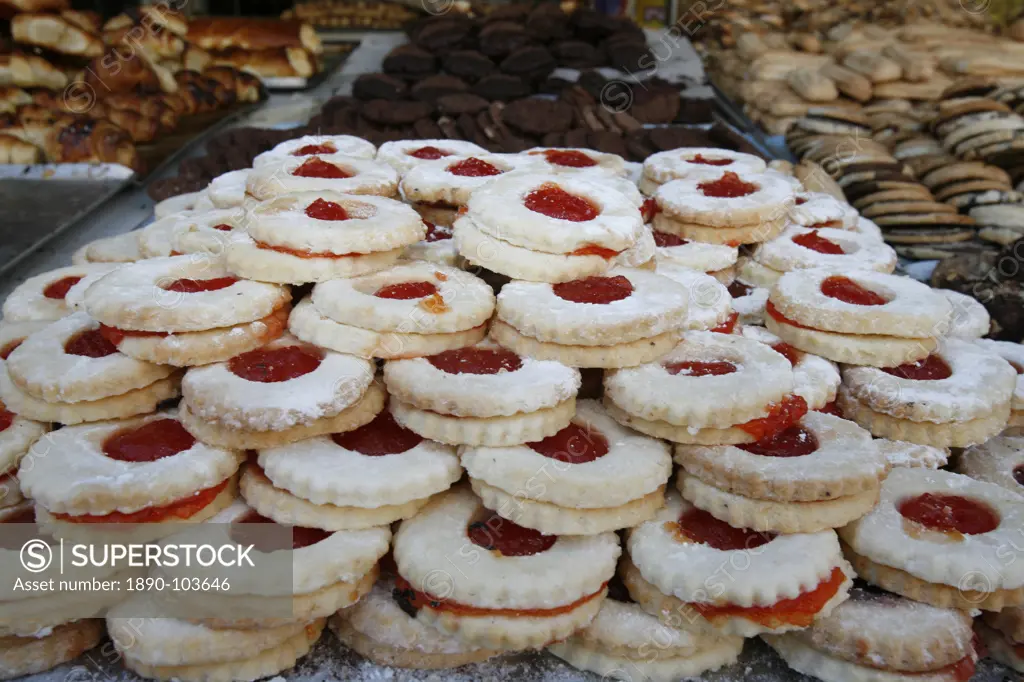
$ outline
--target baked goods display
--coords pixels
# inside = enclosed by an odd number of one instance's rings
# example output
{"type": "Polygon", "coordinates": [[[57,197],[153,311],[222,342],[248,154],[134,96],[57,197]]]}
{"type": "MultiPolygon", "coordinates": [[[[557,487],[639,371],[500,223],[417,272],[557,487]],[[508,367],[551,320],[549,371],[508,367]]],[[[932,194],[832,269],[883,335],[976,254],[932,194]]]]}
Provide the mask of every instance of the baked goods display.
{"type": "Polygon", "coordinates": [[[325,29],[356,29],[393,30],[403,28],[421,15],[412,8],[398,3],[386,2],[379,0],[360,0],[356,2],[344,2],[337,0],[301,0],[281,15],[284,19],[299,19],[315,27],[325,29]]]}
{"type": "MultiPolygon", "coordinates": [[[[996,660],[1016,666],[1014,614],[1024,605],[1024,573],[998,558],[1024,521],[1016,421],[1019,345],[980,339],[990,318],[978,306],[900,275],[878,229],[852,206],[748,155],[706,146],[651,155],[633,182],[622,157],[590,149],[541,147],[507,155],[443,137],[381,145],[341,134],[300,137],[263,150],[254,163],[158,205],[156,221],[132,235],[85,246],[75,257],[84,262],[28,280],[7,300],[2,326],[0,464],[17,482],[0,507],[33,510],[41,529],[59,539],[99,533],[96,521],[134,522],[133,537],[151,543],[184,526],[257,523],[292,526],[291,617],[260,616],[261,592],[220,595],[243,610],[134,623],[131,600],[106,611],[106,626],[128,670],[149,679],[246,681],[278,674],[297,663],[329,624],[329,639],[380,665],[432,669],[470,664],[517,651],[545,649],[577,669],[609,675],[628,667],[655,681],[696,675],[735,663],[747,638],[762,637],[791,668],[830,682],[875,674],[967,680],[985,653],[971,635],[973,615],[996,660]],[[33,442],[42,437],[50,454],[33,460],[33,442]],[[966,448],[948,472],[949,448],[966,448]]],[[[57,665],[92,641],[61,655],[34,661],[35,670],[57,665]]],[[[50,612],[38,622],[62,625],[50,612]]]]}

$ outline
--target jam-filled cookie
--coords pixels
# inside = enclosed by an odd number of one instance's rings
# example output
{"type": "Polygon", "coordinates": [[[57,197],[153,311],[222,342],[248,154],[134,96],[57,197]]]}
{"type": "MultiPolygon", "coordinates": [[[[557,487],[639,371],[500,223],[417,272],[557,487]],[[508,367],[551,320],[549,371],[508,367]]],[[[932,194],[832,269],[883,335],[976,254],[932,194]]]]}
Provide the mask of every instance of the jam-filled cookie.
{"type": "Polygon", "coordinates": [[[0,637],[0,680],[16,679],[45,672],[71,661],[98,645],[103,640],[105,632],[102,619],[83,619],[53,627],[49,633],[36,636],[14,636],[0,637]]]}
{"type": "Polygon", "coordinates": [[[399,177],[395,170],[386,164],[343,154],[328,154],[303,157],[286,156],[277,158],[252,171],[247,178],[246,192],[260,202],[282,195],[303,192],[331,191],[356,195],[374,195],[388,197],[396,195],[399,177]]]}
{"type": "MultiPolygon", "coordinates": [[[[946,289],[940,289],[936,291],[946,298],[952,306],[952,312],[949,329],[946,335],[960,338],[973,339],[978,339],[989,334],[991,326],[991,317],[984,305],[972,297],[961,293],[946,289]]],[[[1020,346],[1020,344],[1007,344],[1011,345],[1020,346]]],[[[990,347],[995,351],[996,346],[990,347]]],[[[994,344],[1000,342],[989,342],[994,344]]]]}
{"type": "Polygon", "coordinates": [[[85,308],[92,317],[100,322],[102,335],[126,355],[153,363],[180,366],[193,366],[222,361],[256,348],[280,336],[286,326],[290,307],[290,293],[285,287],[238,279],[216,261],[181,256],[148,260],[120,267],[95,283],[86,291],[85,308]]]}
{"type": "Polygon", "coordinates": [[[9,410],[4,403],[0,400],[0,510],[7,510],[24,501],[17,478],[17,469],[22,458],[28,453],[31,446],[49,430],[50,424],[26,419],[9,410]]]}
{"type": "Polygon", "coordinates": [[[1024,672],[1024,607],[1006,608],[997,613],[985,613],[983,619],[975,623],[975,628],[978,635],[993,659],[1019,672],[1024,672]]]}
{"type": "Polygon", "coordinates": [[[396,589],[401,590],[407,612],[414,612],[417,619],[470,644],[496,650],[517,650],[543,647],[567,637],[594,619],[603,601],[621,549],[615,533],[587,536],[550,536],[520,526],[486,510],[467,488],[456,488],[430,504],[420,514],[403,522],[395,536],[393,551],[397,567],[396,589]]]}
{"type": "Polygon", "coordinates": [[[1001,357],[1009,363],[1017,373],[1017,378],[1011,402],[1011,412],[1008,427],[1024,427],[1024,345],[1017,343],[980,339],[975,341],[980,347],[1001,357]]]}
{"type": "Polygon", "coordinates": [[[825,193],[815,192],[798,192],[789,213],[790,220],[797,225],[808,228],[825,228],[847,230],[855,230],[857,225],[858,213],[855,208],[825,193]]]}
{"type": "Polygon", "coordinates": [[[839,530],[847,556],[861,578],[888,591],[936,606],[997,611],[1007,607],[1024,605],[1024,568],[1019,563],[1005,561],[1007,549],[1015,542],[1024,521],[1024,498],[1002,487],[950,472],[917,468],[896,468],[883,483],[879,504],[870,513],[839,530]]]}
{"type": "Polygon", "coordinates": [[[569,424],[576,409],[576,395],[581,383],[579,371],[554,361],[522,357],[487,340],[474,346],[450,350],[425,357],[390,361],[385,365],[384,378],[391,396],[390,409],[400,423],[424,437],[455,445],[509,446],[550,436],[569,424]]]}
{"type": "Polygon", "coordinates": [[[220,209],[226,209],[247,207],[255,204],[255,200],[247,196],[246,189],[248,176],[252,169],[245,169],[233,170],[213,178],[207,188],[206,192],[214,206],[220,209]]]}
{"type": "Polygon", "coordinates": [[[66,297],[82,280],[91,275],[107,273],[114,269],[115,265],[100,263],[96,264],[74,265],[57,269],[29,278],[13,290],[4,301],[2,309],[4,324],[8,323],[58,320],[71,314],[73,310],[66,301],[66,297]]]}
{"type": "Polygon", "coordinates": [[[205,443],[237,449],[256,449],[276,446],[320,435],[349,431],[367,423],[383,409],[387,394],[373,382],[374,366],[367,360],[320,349],[287,334],[263,347],[234,357],[225,362],[189,369],[182,381],[181,419],[190,432],[205,443]]]}
{"type": "Polygon", "coordinates": [[[793,426],[772,437],[748,444],[714,446],[675,445],[675,460],[683,467],[676,482],[684,498],[732,526],[786,533],[815,532],[844,525],[868,512],[878,500],[880,483],[891,467],[875,445],[869,433],[849,421],[817,412],[811,412],[793,426]]]}
{"type": "Polygon", "coordinates": [[[444,139],[442,140],[405,140],[386,142],[378,150],[376,160],[380,163],[387,164],[403,175],[418,165],[452,156],[464,156],[487,155],[489,151],[471,142],[456,140],[444,139]]]}
{"type": "Polygon", "coordinates": [[[780,277],[772,289],[766,309],[765,323],[768,329],[794,347],[838,362],[879,367],[895,366],[924,359],[937,347],[938,338],[948,331],[952,308],[948,301],[926,285],[909,278],[869,271],[844,272],[830,269],[793,270],[780,277]]]}
{"type": "Polygon", "coordinates": [[[131,233],[136,236],[141,259],[162,258],[172,255],[174,248],[173,240],[181,228],[181,223],[189,217],[193,212],[185,212],[172,214],[155,220],[142,228],[131,233]]]}
{"type": "Polygon", "coordinates": [[[653,519],[629,531],[627,538],[629,561],[624,563],[620,572],[631,596],[647,611],[669,625],[733,635],[750,636],[768,632],[780,633],[805,628],[846,600],[854,572],[844,559],[834,530],[811,533],[780,535],[731,526],[673,494],[668,495],[666,505],[653,519]]]}
{"type": "Polygon", "coordinates": [[[960,454],[957,460],[957,471],[977,480],[996,484],[1013,491],[1024,495],[1024,437],[1001,436],[993,438],[982,444],[971,447],[960,454]]]}
{"type": "Polygon", "coordinates": [[[648,362],[670,350],[676,343],[687,321],[687,292],[683,285],[665,276],[639,269],[616,268],[603,275],[554,284],[536,282],[514,281],[504,286],[498,297],[497,313],[490,330],[491,339],[524,356],[557,361],[575,367],[628,367],[648,362]]]}
{"type": "Polygon", "coordinates": [[[670,262],[694,270],[715,275],[731,271],[738,259],[738,247],[721,244],[712,244],[684,239],[676,235],[653,229],[652,234],[657,249],[656,257],[659,262],[670,262]]]}
{"type": "Polygon", "coordinates": [[[205,191],[202,191],[180,194],[161,201],[156,204],[154,208],[154,217],[158,220],[172,214],[195,210],[203,210],[214,207],[205,191]]]}
{"type": "Polygon", "coordinates": [[[898,441],[879,438],[875,440],[876,446],[892,467],[917,467],[931,469],[943,468],[949,460],[950,452],[948,448],[942,448],[903,441],[898,441]]]}
{"type": "Polygon", "coordinates": [[[277,145],[270,150],[256,156],[253,162],[253,168],[260,168],[267,165],[271,165],[284,158],[304,158],[312,156],[340,154],[357,158],[371,160],[377,156],[377,149],[373,144],[359,137],[348,135],[308,135],[288,140],[277,145]]]}
{"type": "Polygon", "coordinates": [[[797,422],[808,410],[806,399],[794,393],[795,382],[793,366],[785,356],[765,345],[742,336],[692,331],[685,333],[680,343],[656,361],[635,367],[606,372],[604,380],[604,403],[610,415],[621,423],[649,435],[682,443],[715,445],[753,442],[777,434],[797,422]]]}
{"type": "Polygon", "coordinates": [[[591,535],[634,526],[652,517],[663,504],[665,487],[671,472],[671,460],[667,446],[663,442],[634,433],[613,421],[596,401],[587,400],[579,402],[572,422],[552,436],[513,447],[463,447],[460,454],[474,490],[488,507],[504,518],[546,534],[591,535]]]}
{"type": "Polygon", "coordinates": [[[762,327],[752,326],[742,326],[739,332],[743,336],[767,345],[785,357],[792,364],[794,375],[794,394],[803,398],[806,402],[810,411],[821,410],[835,401],[841,381],[840,371],[836,364],[824,358],[800,351],[784,343],[781,339],[762,327]]]}
{"type": "Polygon", "coordinates": [[[547,173],[561,173],[606,174],[616,176],[625,176],[627,172],[624,159],[616,154],[599,152],[591,149],[573,148],[555,148],[535,147],[520,153],[520,157],[527,159],[539,168],[538,172],[547,173]]]}
{"type": "Polygon", "coordinates": [[[393,358],[416,357],[476,344],[486,335],[486,324],[494,309],[493,290],[481,279],[455,268],[423,262],[402,263],[384,271],[349,279],[333,280],[317,284],[309,297],[296,306],[289,322],[290,331],[298,338],[321,347],[362,357],[393,358]]]}
{"type": "Polygon", "coordinates": [[[741,277],[738,277],[728,285],[728,290],[731,297],[733,310],[739,314],[738,322],[742,325],[754,325],[759,326],[764,324],[767,303],[771,291],[766,288],[754,286],[743,281],[741,277]]]}
{"type": "Polygon", "coordinates": [[[471,194],[465,213],[455,221],[455,241],[460,253],[470,262],[515,279],[545,282],[563,282],[603,273],[612,267],[615,258],[635,245],[644,232],[643,219],[637,204],[620,191],[613,191],[603,178],[577,174],[556,174],[508,173],[471,194]]]}
{"type": "Polygon", "coordinates": [[[139,249],[138,238],[136,232],[127,232],[122,234],[100,238],[88,243],[76,251],[72,256],[72,264],[77,265],[92,263],[124,263],[137,261],[143,257],[139,249]]]}
{"type": "Polygon", "coordinates": [[[220,257],[224,255],[229,245],[243,238],[248,219],[247,211],[239,207],[231,207],[191,213],[186,216],[176,218],[175,228],[170,232],[169,243],[170,249],[169,253],[153,254],[163,256],[193,254],[206,254],[212,257],[220,257]]]}
{"type": "Polygon", "coordinates": [[[718,169],[736,172],[742,171],[754,174],[763,173],[767,168],[765,161],[757,156],[724,149],[710,148],[685,148],[651,154],[644,162],[640,187],[643,192],[650,196],[663,184],[695,174],[704,174],[718,169]]]}
{"type": "Polygon", "coordinates": [[[978,658],[971,618],[967,613],[955,609],[934,607],[880,591],[857,587],[850,591],[850,598],[838,606],[830,615],[817,620],[806,630],[778,635],[765,635],[764,640],[796,671],[826,682],[847,682],[851,680],[932,680],[936,682],[964,682],[973,676],[978,658]]]}
{"type": "Polygon", "coordinates": [[[101,325],[85,313],[79,312],[55,322],[30,336],[9,355],[0,370],[0,397],[17,414],[36,421],[72,424],[128,417],[153,411],[159,403],[178,395],[180,376],[173,367],[158,365],[130,357],[120,352],[101,332],[101,325]]]}
{"type": "Polygon", "coordinates": [[[261,203],[249,212],[246,223],[247,239],[237,240],[226,252],[226,263],[229,270],[239,276],[260,281],[300,284],[361,275],[391,267],[402,254],[404,248],[426,237],[426,227],[416,212],[401,202],[383,197],[350,195],[331,191],[312,191],[278,196],[261,203]]]}
{"type": "Polygon", "coordinates": [[[686,289],[687,303],[687,320],[684,330],[708,330],[726,334],[735,332],[739,314],[732,309],[731,298],[726,286],[710,275],[678,264],[674,261],[659,259],[655,272],[671,279],[682,285],[686,289]]]}
{"type": "Polygon", "coordinates": [[[924,359],[894,367],[843,367],[843,384],[838,395],[838,405],[845,417],[855,421],[878,437],[908,441],[938,447],[964,447],[984,442],[1006,428],[1017,379],[1017,373],[1006,361],[969,341],[949,338],[941,340],[937,349],[924,359]]]}
{"type": "Polygon", "coordinates": [[[407,247],[402,255],[403,259],[413,261],[424,261],[459,268],[464,261],[459,254],[454,241],[454,228],[425,219],[426,235],[424,239],[407,247]]]}

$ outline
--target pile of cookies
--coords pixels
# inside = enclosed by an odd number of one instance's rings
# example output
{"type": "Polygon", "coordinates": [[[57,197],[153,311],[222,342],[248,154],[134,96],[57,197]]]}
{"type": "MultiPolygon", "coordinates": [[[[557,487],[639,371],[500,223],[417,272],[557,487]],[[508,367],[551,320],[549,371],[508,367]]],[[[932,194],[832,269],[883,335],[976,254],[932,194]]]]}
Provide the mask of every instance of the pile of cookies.
{"type": "MultiPolygon", "coordinates": [[[[137,617],[153,594],[130,595],[105,612],[107,630],[125,667],[146,679],[249,681],[286,671],[330,628],[334,640],[379,665],[437,670],[514,652],[544,649],[582,671],[672,681],[737,662],[747,638],[762,637],[792,669],[832,682],[879,674],[968,679],[984,651],[971,639],[972,610],[983,610],[992,656],[1018,670],[1016,615],[1024,606],[1024,568],[998,560],[1024,522],[1021,464],[1020,346],[980,340],[990,326],[978,302],[892,274],[896,257],[876,225],[851,206],[749,155],[711,147],[677,150],[648,157],[634,185],[623,158],[586,148],[535,148],[513,156],[443,139],[372,144],[349,136],[308,136],[279,144],[246,168],[217,178],[201,197],[160,204],[158,221],[118,242],[123,264],[89,264],[92,254],[117,250],[109,241],[80,250],[77,265],[28,280],[4,307],[0,450],[20,489],[1,500],[53,538],[108,538],[103,522],[122,522],[140,543],[222,527],[235,544],[278,525],[291,535],[293,578],[270,589],[245,579],[230,593],[187,596],[161,619],[137,617]],[[954,472],[943,470],[954,447],[966,449],[954,472]],[[921,631],[933,642],[923,652],[908,644],[921,631]]],[[[35,604],[33,619],[8,622],[0,663],[17,675],[69,661],[93,641],[80,635],[64,646],[61,611],[35,604]]]]}

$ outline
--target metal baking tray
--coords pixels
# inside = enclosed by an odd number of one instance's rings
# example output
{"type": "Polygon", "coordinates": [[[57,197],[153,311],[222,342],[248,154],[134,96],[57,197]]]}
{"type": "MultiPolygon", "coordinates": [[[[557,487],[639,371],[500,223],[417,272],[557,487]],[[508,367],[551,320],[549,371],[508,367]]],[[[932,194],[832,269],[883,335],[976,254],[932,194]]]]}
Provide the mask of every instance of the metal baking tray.
{"type": "Polygon", "coordinates": [[[0,165],[0,204],[3,208],[4,219],[0,225],[0,276],[5,274],[30,254],[38,250],[80,221],[131,182],[135,174],[131,169],[117,164],[39,164],[35,165],[0,165]]]}

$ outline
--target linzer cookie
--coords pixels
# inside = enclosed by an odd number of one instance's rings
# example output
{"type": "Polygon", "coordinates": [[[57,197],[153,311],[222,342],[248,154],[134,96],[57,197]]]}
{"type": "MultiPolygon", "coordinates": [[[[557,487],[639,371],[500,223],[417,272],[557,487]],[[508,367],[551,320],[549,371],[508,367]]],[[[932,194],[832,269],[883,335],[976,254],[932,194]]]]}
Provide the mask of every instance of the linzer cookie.
{"type": "Polygon", "coordinates": [[[1024,438],[1018,437],[1001,436],[967,449],[957,459],[957,471],[977,480],[996,484],[1018,493],[1024,494],[1024,438]]]}
{"type": "Polygon", "coordinates": [[[730,526],[672,493],[655,518],[629,531],[627,538],[629,561],[623,562],[620,572],[631,597],[646,611],[670,626],[725,635],[753,636],[764,633],[779,633],[806,628],[819,618],[826,617],[847,598],[854,572],[844,559],[834,530],[811,533],[781,535],[730,526]],[[748,569],[732,573],[734,580],[716,578],[722,567],[740,563],[748,569]]]}
{"type": "Polygon", "coordinates": [[[733,311],[731,304],[732,299],[725,285],[712,275],[684,267],[673,261],[664,259],[657,262],[656,272],[677,282],[685,287],[687,298],[687,319],[684,330],[708,330],[723,333],[733,333],[740,314],[733,311]]]}
{"type": "Polygon", "coordinates": [[[723,244],[711,244],[683,239],[677,235],[653,230],[652,235],[657,248],[656,257],[659,263],[667,261],[688,269],[717,276],[721,273],[729,272],[736,263],[739,255],[737,247],[723,244]]]}
{"type": "Polygon", "coordinates": [[[573,148],[554,148],[536,147],[520,153],[519,156],[527,158],[534,162],[542,173],[604,173],[617,176],[625,176],[627,172],[624,159],[620,155],[595,151],[591,149],[573,148]]]}
{"type": "Polygon", "coordinates": [[[300,339],[321,347],[366,358],[398,358],[423,356],[475,344],[486,335],[486,324],[494,309],[494,295],[490,287],[479,278],[455,268],[423,262],[399,264],[381,272],[348,279],[332,280],[315,285],[311,295],[295,307],[289,322],[291,332],[300,339]]]}
{"type": "Polygon", "coordinates": [[[385,197],[357,196],[329,191],[293,193],[264,201],[250,211],[246,223],[247,239],[235,240],[227,250],[225,261],[228,269],[239,276],[259,281],[299,284],[361,275],[390,267],[401,257],[404,248],[425,238],[426,228],[418,214],[407,205],[385,197]]]}
{"type": "Polygon", "coordinates": [[[768,346],[785,357],[793,367],[794,388],[793,393],[805,400],[810,411],[822,410],[835,401],[841,378],[839,370],[835,363],[821,357],[806,353],[784,343],[781,339],[762,327],[743,325],[737,330],[741,335],[768,346]]]}
{"type": "Polygon", "coordinates": [[[452,227],[434,223],[428,220],[423,220],[427,230],[425,238],[418,242],[407,247],[402,256],[405,260],[418,261],[424,261],[458,268],[464,261],[459,254],[454,241],[454,231],[452,227]]]}
{"type": "Polygon", "coordinates": [[[152,412],[160,402],[178,396],[180,377],[172,367],[153,364],[124,355],[103,336],[99,324],[84,313],[75,313],[31,335],[12,352],[0,368],[0,397],[11,410],[20,415],[37,421],[73,424],[121,418],[152,412]]]}
{"type": "Polygon", "coordinates": [[[905,277],[865,271],[843,273],[828,269],[792,270],[781,277],[773,288],[767,305],[765,322],[768,329],[792,346],[834,361],[860,365],[893,366],[922,359],[937,347],[937,339],[948,330],[951,307],[948,301],[925,285],[905,277]]]}
{"type": "Polygon", "coordinates": [[[707,444],[750,443],[780,432],[797,422],[807,411],[807,401],[794,393],[795,380],[792,365],[786,357],[767,346],[741,336],[692,331],[684,334],[681,343],[654,362],[606,373],[604,403],[610,415],[622,424],[646,434],[680,443],[707,444]]]}
{"type": "Polygon", "coordinates": [[[124,263],[137,261],[143,257],[139,250],[138,239],[135,232],[127,232],[119,235],[97,239],[83,246],[72,255],[72,264],[79,265],[93,263],[124,263]]]}
{"type": "Polygon", "coordinates": [[[255,157],[252,167],[257,168],[278,163],[281,159],[290,157],[301,158],[316,156],[339,154],[362,159],[373,160],[377,154],[377,149],[373,144],[362,138],[348,135],[307,135],[282,142],[271,149],[255,157]]]}
{"type": "MultiPolygon", "coordinates": [[[[139,230],[131,233],[136,236],[139,252],[143,259],[161,258],[170,256],[174,250],[173,239],[180,229],[182,221],[192,215],[192,211],[172,214],[156,220],[139,230]]],[[[214,210],[212,208],[203,210],[214,210]]]]}
{"type": "Polygon", "coordinates": [[[472,193],[464,213],[455,221],[455,242],[460,253],[470,262],[516,279],[544,282],[564,282],[602,273],[613,267],[615,258],[635,245],[643,233],[643,220],[638,206],[620,191],[610,191],[604,178],[581,174],[556,174],[510,173],[498,178],[472,193]]]}
{"type": "Polygon", "coordinates": [[[396,193],[399,178],[397,172],[387,164],[342,154],[330,154],[304,157],[283,156],[254,170],[248,175],[246,192],[260,202],[277,196],[299,192],[331,191],[348,194],[392,197],[396,193]]]}
{"type": "Polygon", "coordinates": [[[12,322],[5,320],[0,320],[0,361],[6,360],[15,349],[23,343],[28,336],[49,326],[53,321],[46,320],[23,322],[12,322]]]}
{"type": "Polygon", "coordinates": [[[247,180],[251,169],[245,169],[235,170],[224,173],[212,179],[206,191],[214,206],[221,209],[240,208],[251,206],[256,202],[246,194],[247,180]]]}
{"type": "Polygon", "coordinates": [[[22,417],[9,410],[4,403],[0,401],[0,511],[11,509],[24,501],[16,476],[19,463],[28,452],[32,445],[50,429],[50,424],[30,420],[22,417]]]}
{"type": "Polygon", "coordinates": [[[285,328],[290,308],[290,292],[281,286],[244,280],[233,276],[217,261],[182,256],[147,260],[121,267],[90,286],[85,296],[85,308],[91,317],[99,321],[102,336],[124,354],[137,359],[159,364],[190,366],[219,362],[259,347],[279,336],[285,328]]]}
{"type": "Polygon", "coordinates": [[[41,632],[39,636],[9,636],[0,638],[0,679],[16,679],[45,672],[71,661],[100,644],[104,637],[104,629],[102,619],[84,619],[60,625],[41,632]]]}
{"type": "MultiPolygon", "coordinates": [[[[973,297],[947,289],[936,290],[949,301],[952,307],[952,312],[948,336],[967,339],[975,339],[988,335],[991,327],[991,318],[986,308],[973,297]]],[[[1024,360],[1023,353],[1020,360],[1024,360]]]]}
{"type": "Polygon", "coordinates": [[[770,289],[749,285],[738,276],[735,280],[727,286],[732,300],[731,304],[734,311],[739,314],[738,323],[742,325],[764,325],[766,305],[770,294],[770,289]]]}
{"type": "Polygon", "coordinates": [[[972,677],[980,654],[976,648],[971,617],[958,609],[934,607],[880,591],[858,587],[851,590],[849,599],[839,606],[828,616],[817,620],[806,630],[779,635],[767,635],[763,638],[794,670],[826,682],[892,679],[968,680],[972,677]]]}
{"type": "Polygon", "coordinates": [[[976,342],[980,347],[1001,357],[1009,363],[1018,374],[1011,403],[1011,412],[1009,422],[1010,427],[1024,427],[1024,375],[1024,347],[1020,344],[1009,342],[980,339],[976,342]]]}
{"type": "Polygon", "coordinates": [[[982,642],[986,647],[991,658],[1019,672],[1024,672],[1024,607],[1006,608],[997,613],[984,613],[982,620],[975,623],[975,629],[982,642]]]}
{"type": "Polygon", "coordinates": [[[86,277],[90,275],[110,272],[115,266],[107,264],[86,264],[69,266],[38,275],[26,280],[12,291],[4,302],[2,310],[4,323],[57,320],[71,314],[74,310],[64,301],[68,293],[86,277]]]}
{"type": "Polygon", "coordinates": [[[204,210],[214,207],[205,191],[182,194],[165,199],[157,203],[154,208],[154,217],[158,220],[173,214],[199,209],[204,210]]]}
{"type": "Polygon", "coordinates": [[[790,219],[798,225],[811,228],[831,228],[847,230],[855,229],[858,214],[856,210],[847,203],[840,201],[828,194],[814,192],[798,193],[797,193],[789,215],[790,219]]]}
{"type": "Polygon", "coordinates": [[[997,611],[1024,603],[1024,567],[1000,559],[1015,540],[1024,519],[1024,498],[995,484],[982,482],[959,474],[916,468],[893,469],[883,484],[879,504],[868,514],[839,530],[847,556],[861,578],[888,591],[934,606],[997,611]]]}
{"type": "Polygon", "coordinates": [[[430,504],[420,514],[402,523],[394,539],[394,555],[397,566],[396,586],[404,598],[403,611],[415,613],[418,620],[471,645],[497,650],[518,650],[543,647],[562,639],[590,623],[599,611],[621,551],[617,536],[612,532],[589,536],[546,535],[520,526],[487,511],[467,488],[456,488],[430,504]]]}
{"type": "Polygon", "coordinates": [[[767,168],[765,161],[757,156],[723,149],[709,148],[684,148],[652,154],[645,159],[640,184],[641,190],[648,195],[653,195],[660,186],[671,181],[687,177],[692,174],[699,174],[719,169],[726,171],[756,173],[763,173],[767,168]]]}
{"type": "Polygon", "coordinates": [[[381,163],[387,164],[403,175],[419,164],[444,158],[450,156],[463,156],[488,155],[488,150],[470,142],[445,139],[443,140],[407,140],[387,142],[380,147],[377,153],[376,160],[381,163]]]}
{"type": "Polygon", "coordinates": [[[672,468],[668,447],[663,442],[634,433],[613,421],[596,401],[580,401],[572,422],[556,433],[541,440],[510,447],[463,447],[459,453],[474,490],[486,506],[503,518],[546,534],[591,535],[634,526],[651,518],[664,503],[664,491],[672,468]],[[544,473],[544,486],[531,485],[539,471],[544,473]]]}
{"type": "Polygon", "coordinates": [[[213,257],[223,256],[230,244],[243,238],[248,216],[246,210],[240,207],[232,207],[191,213],[174,219],[174,227],[167,236],[166,244],[171,249],[166,253],[158,254],[163,256],[193,254],[207,254],[213,257]]]}
{"type": "Polygon", "coordinates": [[[844,367],[838,403],[844,416],[857,422],[876,436],[940,447],[963,447],[984,442],[1006,428],[1017,379],[1016,371],[1003,359],[968,341],[950,338],[942,340],[935,351],[921,360],[892,367],[844,367]]]}
{"type": "Polygon", "coordinates": [[[552,436],[569,424],[576,410],[575,398],[581,382],[579,371],[555,361],[521,356],[490,341],[484,341],[474,346],[450,350],[426,357],[390,361],[385,365],[384,379],[391,397],[390,409],[401,424],[424,437],[454,445],[511,446],[552,436]]]}
{"type": "Polygon", "coordinates": [[[784,533],[811,533],[842,526],[869,511],[878,499],[879,483],[889,470],[889,464],[874,444],[869,433],[848,421],[826,414],[811,412],[796,424],[776,435],[753,443],[730,446],[675,446],[675,460],[683,467],[676,482],[683,497],[698,507],[733,526],[784,533]]]}
{"type": "Polygon", "coordinates": [[[515,281],[504,286],[499,294],[496,317],[491,326],[490,335],[493,340],[520,355],[559,362],[576,367],[627,367],[649,362],[671,349],[676,343],[687,321],[688,296],[683,285],[664,276],[638,269],[616,268],[603,275],[557,284],[515,281]]]}
{"type": "MultiPolygon", "coordinates": [[[[930,469],[937,469],[945,466],[949,459],[950,452],[948,448],[941,448],[902,441],[897,441],[886,439],[875,439],[876,446],[892,467],[918,467],[930,469]]],[[[839,408],[835,405],[831,405],[838,417],[839,408]]]]}

